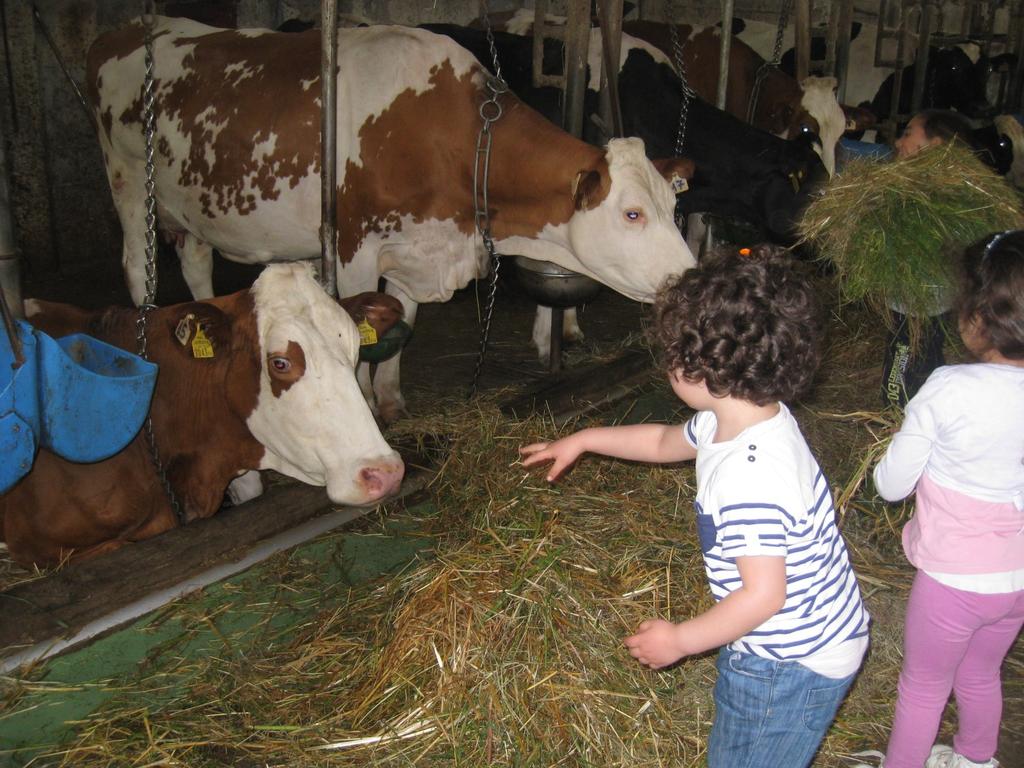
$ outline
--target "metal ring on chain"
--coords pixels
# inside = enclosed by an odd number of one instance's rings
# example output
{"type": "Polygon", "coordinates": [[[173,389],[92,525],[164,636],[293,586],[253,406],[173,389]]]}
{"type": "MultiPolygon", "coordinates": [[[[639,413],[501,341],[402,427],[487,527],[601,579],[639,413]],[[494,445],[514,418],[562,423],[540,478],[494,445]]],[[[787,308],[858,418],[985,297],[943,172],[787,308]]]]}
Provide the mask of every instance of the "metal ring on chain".
{"type": "Polygon", "coordinates": [[[502,107],[496,100],[492,99],[486,101],[481,104],[479,111],[480,116],[485,122],[490,123],[495,121],[501,117],[502,113],[502,107]],[[493,110],[493,115],[487,115],[488,109],[493,110]]]}

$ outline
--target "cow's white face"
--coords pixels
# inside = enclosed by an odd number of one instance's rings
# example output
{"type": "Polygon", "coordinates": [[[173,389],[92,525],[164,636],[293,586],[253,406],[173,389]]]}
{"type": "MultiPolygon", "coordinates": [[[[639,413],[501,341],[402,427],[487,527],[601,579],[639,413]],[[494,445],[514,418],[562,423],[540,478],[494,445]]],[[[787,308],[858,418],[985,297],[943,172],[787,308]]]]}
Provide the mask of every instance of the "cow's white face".
{"type": "Polygon", "coordinates": [[[591,209],[577,210],[568,223],[568,235],[572,252],[580,264],[570,267],[591,277],[618,292],[639,301],[651,302],[657,291],[670,276],[678,275],[695,265],[695,259],[674,223],[675,195],[670,184],[645,156],[643,142],[635,137],[609,141],[606,155],[611,183],[609,193],[599,205],[591,209]]]}
{"type": "Polygon", "coordinates": [[[804,78],[801,84],[803,92],[801,104],[808,113],[817,120],[821,142],[821,148],[815,147],[830,177],[835,173],[836,146],[846,128],[846,120],[845,115],[835,96],[836,80],[833,78],[811,77],[804,78]]]}
{"type": "Polygon", "coordinates": [[[1007,179],[1018,189],[1024,188],[1024,127],[1011,115],[999,115],[994,118],[993,122],[996,129],[1010,140],[1012,145],[1012,164],[1006,175],[1007,179]]]}
{"type": "Polygon", "coordinates": [[[263,360],[257,406],[246,422],[251,432],[267,448],[260,468],[273,469],[311,484],[326,485],[328,496],[336,503],[367,504],[396,491],[405,469],[399,456],[384,440],[355,380],[355,367],[358,361],[359,333],[349,314],[320,288],[307,264],[277,264],[267,267],[253,286],[260,347],[263,360]]]}

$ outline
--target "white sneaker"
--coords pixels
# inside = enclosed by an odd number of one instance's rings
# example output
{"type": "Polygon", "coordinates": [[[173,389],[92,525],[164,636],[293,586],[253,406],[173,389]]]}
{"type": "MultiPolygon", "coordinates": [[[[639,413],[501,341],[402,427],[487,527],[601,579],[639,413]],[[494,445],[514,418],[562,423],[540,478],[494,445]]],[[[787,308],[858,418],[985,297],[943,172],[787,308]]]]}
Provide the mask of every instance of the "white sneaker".
{"type": "Polygon", "coordinates": [[[944,745],[936,745],[932,748],[930,756],[925,764],[925,768],[998,768],[999,762],[993,758],[983,763],[976,763],[955,752],[952,747],[944,745]]]}
{"type": "Polygon", "coordinates": [[[884,754],[876,750],[867,750],[860,752],[854,753],[849,756],[850,759],[871,758],[874,761],[870,763],[860,762],[853,763],[849,768],[884,768],[884,754]],[[874,762],[875,759],[879,762],[874,762]]]}

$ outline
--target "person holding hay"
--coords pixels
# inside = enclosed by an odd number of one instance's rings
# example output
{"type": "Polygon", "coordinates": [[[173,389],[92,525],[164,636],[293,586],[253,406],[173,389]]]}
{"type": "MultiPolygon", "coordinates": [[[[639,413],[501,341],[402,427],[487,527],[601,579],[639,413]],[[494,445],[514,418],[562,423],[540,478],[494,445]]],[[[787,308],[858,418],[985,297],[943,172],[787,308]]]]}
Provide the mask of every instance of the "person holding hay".
{"type": "Polygon", "coordinates": [[[908,404],[903,422],[873,474],[881,497],[894,502],[916,492],[916,513],[903,529],[903,548],[910,562],[918,568],[907,605],[903,664],[899,679],[895,717],[883,766],[893,768],[994,768],[1002,708],[1000,670],[1003,661],[1024,623],[1024,229],[989,236],[965,250],[960,291],[955,306],[960,336],[975,362],[937,368],[908,404]],[[959,727],[952,746],[933,745],[950,691],[956,694],[959,727]]]}
{"type": "Polygon", "coordinates": [[[834,268],[843,301],[863,301],[881,320],[887,329],[880,394],[882,403],[902,408],[934,369],[944,364],[943,349],[950,325],[945,320],[955,279],[955,255],[987,233],[1024,226],[1021,198],[1008,182],[983,163],[972,147],[968,124],[956,112],[928,110],[915,115],[896,144],[897,158],[889,163],[863,159],[851,160],[806,208],[800,223],[801,243],[812,245],[820,257],[834,268]]]}
{"type": "Polygon", "coordinates": [[[735,253],[714,253],[662,290],[655,304],[653,334],[675,395],[698,412],[684,425],[640,424],[585,429],[553,442],[540,442],[521,447],[525,467],[553,461],[546,478],[553,483],[586,452],[632,460],[662,463],[697,460],[696,524],[715,607],[677,624],[660,618],[644,621],[625,642],[630,654],[651,669],[668,666],[684,658],[720,647],[715,692],[716,715],[707,746],[708,768],[802,768],[810,764],[861,664],[868,644],[869,619],[836,521],[829,486],[786,404],[810,385],[820,359],[823,322],[810,281],[773,246],[757,246],[747,258],[735,253]]]}
{"type": "MultiPolygon", "coordinates": [[[[946,362],[943,350],[946,334],[942,317],[947,310],[946,299],[941,287],[937,287],[929,313],[919,319],[919,329],[915,329],[913,321],[907,317],[908,309],[901,305],[891,307],[892,317],[883,368],[882,401],[884,405],[904,406],[917,391],[931,372],[946,362]]],[[[915,115],[907,124],[894,144],[897,159],[907,159],[922,150],[937,147],[956,141],[974,151],[970,123],[964,116],[952,110],[926,109],[915,115]]]]}
{"type": "Polygon", "coordinates": [[[956,140],[975,150],[972,135],[972,127],[968,119],[958,112],[942,109],[927,109],[918,113],[908,122],[900,136],[893,144],[898,158],[907,158],[925,148],[938,146],[956,140]]]}

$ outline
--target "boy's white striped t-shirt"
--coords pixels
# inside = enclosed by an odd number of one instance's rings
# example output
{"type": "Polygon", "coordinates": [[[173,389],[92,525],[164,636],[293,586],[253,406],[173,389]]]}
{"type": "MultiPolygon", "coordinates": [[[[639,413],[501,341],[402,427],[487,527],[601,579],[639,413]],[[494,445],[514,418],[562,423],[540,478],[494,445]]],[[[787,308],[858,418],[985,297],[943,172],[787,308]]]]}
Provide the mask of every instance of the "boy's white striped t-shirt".
{"type": "MultiPolygon", "coordinates": [[[[781,403],[779,414],[744,431],[733,440],[714,443],[717,420],[713,412],[698,412],[684,427],[687,439],[697,448],[696,467],[698,489],[695,505],[706,570],[714,598],[719,601],[742,584],[735,558],[743,556],[778,556],[786,558],[787,595],[782,610],[729,647],[771,659],[800,661],[827,652],[844,643],[868,637],[869,621],[844,542],[835,522],[835,514],[829,486],[788,408],[781,403]]],[[[863,650],[865,642],[851,644],[863,650]]]]}

